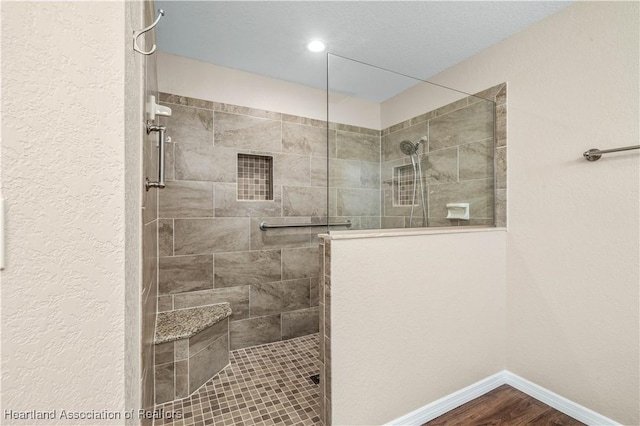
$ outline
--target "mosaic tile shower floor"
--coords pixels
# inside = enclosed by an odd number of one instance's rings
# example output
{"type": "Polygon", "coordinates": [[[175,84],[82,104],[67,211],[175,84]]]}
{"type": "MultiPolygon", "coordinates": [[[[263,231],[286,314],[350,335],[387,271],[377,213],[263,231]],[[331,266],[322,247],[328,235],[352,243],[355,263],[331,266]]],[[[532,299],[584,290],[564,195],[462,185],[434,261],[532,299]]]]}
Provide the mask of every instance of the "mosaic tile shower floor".
{"type": "Polygon", "coordinates": [[[182,417],[156,419],[153,425],[197,425],[322,425],[319,416],[319,392],[318,385],[313,384],[309,377],[318,373],[318,335],[315,334],[294,339],[230,352],[230,365],[190,397],[155,406],[156,412],[177,413],[182,417]]]}

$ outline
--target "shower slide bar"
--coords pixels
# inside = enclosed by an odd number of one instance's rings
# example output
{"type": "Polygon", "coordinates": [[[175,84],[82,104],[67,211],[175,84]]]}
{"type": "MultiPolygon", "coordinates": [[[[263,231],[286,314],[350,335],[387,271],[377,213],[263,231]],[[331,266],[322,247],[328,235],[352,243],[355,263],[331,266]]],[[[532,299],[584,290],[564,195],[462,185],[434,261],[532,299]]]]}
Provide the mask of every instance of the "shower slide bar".
{"type": "Polygon", "coordinates": [[[147,122],[147,135],[154,131],[159,133],[158,154],[158,182],[152,182],[146,177],[145,184],[145,188],[147,192],[151,188],[158,188],[160,189],[165,188],[165,160],[164,156],[165,146],[165,137],[166,127],[152,124],[151,122],[147,122]]]}
{"type": "Polygon", "coordinates": [[[351,227],[352,224],[350,220],[345,221],[347,222],[339,223],[303,223],[281,224],[269,224],[265,222],[261,222],[259,226],[260,230],[265,232],[267,229],[278,228],[287,228],[310,227],[314,227],[337,226],[342,226],[351,227]]]}
{"type": "Polygon", "coordinates": [[[591,149],[583,153],[586,160],[591,161],[596,161],[601,158],[602,154],[612,153],[616,152],[640,149],[640,145],[633,145],[635,146],[630,146],[618,148],[608,149],[607,150],[591,149]]]}

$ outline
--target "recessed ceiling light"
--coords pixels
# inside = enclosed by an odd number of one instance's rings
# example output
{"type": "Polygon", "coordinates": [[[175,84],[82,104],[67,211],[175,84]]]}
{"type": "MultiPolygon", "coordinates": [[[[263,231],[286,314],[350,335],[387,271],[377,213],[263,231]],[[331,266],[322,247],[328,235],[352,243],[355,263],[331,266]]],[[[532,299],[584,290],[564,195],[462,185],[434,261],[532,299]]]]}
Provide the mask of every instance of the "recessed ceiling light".
{"type": "Polygon", "coordinates": [[[321,52],[325,50],[325,45],[322,41],[318,40],[313,40],[307,44],[307,49],[312,52],[321,52]]]}

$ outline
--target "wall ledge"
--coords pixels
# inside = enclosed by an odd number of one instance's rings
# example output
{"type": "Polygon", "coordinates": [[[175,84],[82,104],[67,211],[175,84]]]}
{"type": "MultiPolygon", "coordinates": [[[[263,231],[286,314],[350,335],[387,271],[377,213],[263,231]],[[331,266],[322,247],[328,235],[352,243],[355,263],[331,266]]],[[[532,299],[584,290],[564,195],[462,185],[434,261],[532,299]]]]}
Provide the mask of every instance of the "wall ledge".
{"type": "Polygon", "coordinates": [[[405,228],[389,229],[357,230],[333,231],[329,234],[322,234],[318,236],[324,239],[335,240],[374,238],[429,235],[470,233],[483,232],[506,232],[508,228],[502,227],[470,226],[468,227],[449,227],[427,228],[405,228]]]}
{"type": "Polygon", "coordinates": [[[384,426],[401,425],[421,425],[446,413],[505,384],[509,385],[565,414],[570,416],[588,425],[602,425],[621,426],[621,424],[557,394],[545,388],[527,380],[507,370],[504,370],[428,404],[388,423],[384,426]]]}

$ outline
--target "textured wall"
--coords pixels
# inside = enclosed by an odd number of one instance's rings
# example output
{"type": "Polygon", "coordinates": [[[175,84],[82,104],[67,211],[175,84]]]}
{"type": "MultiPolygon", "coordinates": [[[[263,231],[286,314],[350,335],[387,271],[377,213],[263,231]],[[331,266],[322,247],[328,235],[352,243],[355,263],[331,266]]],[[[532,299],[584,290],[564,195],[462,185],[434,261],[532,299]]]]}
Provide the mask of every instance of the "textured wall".
{"type": "MultiPolygon", "coordinates": [[[[158,70],[159,88],[163,92],[180,94],[186,96],[224,103],[247,106],[255,108],[302,116],[327,121],[327,106],[326,91],[305,86],[202,62],[170,54],[159,52],[158,57],[159,66],[158,70]]],[[[330,101],[333,106],[331,112],[331,121],[380,130],[380,104],[343,95],[333,94],[330,101]]]]}
{"type": "MultiPolygon", "coordinates": [[[[580,154],[591,147],[608,148],[637,144],[639,137],[639,3],[635,2],[580,2],[446,71],[431,81],[471,93],[507,80],[509,88],[509,175],[509,229],[507,242],[508,324],[508,370],[624,424],[640,424],[639,281],[640,236],[639,203],[640,182],[638,152],[609,155],[594,163],[586,162],[580,154]]],[[[384,104],[382,110],[407,118],[419,113],[426,99],[437,99],[421,87],[384,104]]]]}
{"type": "Polygon", "coordinates": [[[7,267],[2,273],[2,410],[54,409],[123,411],[125,398],[125,217],[124,80],[124,3],[2,2],[2,192],[7,201],[7,267]]]}
{"type": "Polygon", "coordinates": [[[334,425],[374,425],[383,424],[504,369],[505,357],[505,231],[490,230],[453,234],[434,234],[380,238],[345,239],[335,236],[330,242],[330,257],[325,267],[330,274],[324,301],[329,324],[325,328],[326,341],[324,359],[332,367],[324,395],[333,402],[330,410],[334,425]]]}

